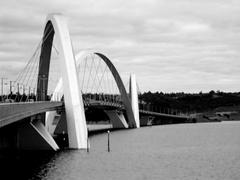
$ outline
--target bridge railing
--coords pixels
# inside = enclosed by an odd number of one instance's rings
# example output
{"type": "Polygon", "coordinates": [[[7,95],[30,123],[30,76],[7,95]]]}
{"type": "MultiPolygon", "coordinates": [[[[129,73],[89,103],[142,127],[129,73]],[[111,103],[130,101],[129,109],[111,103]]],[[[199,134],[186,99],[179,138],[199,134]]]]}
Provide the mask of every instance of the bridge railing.
{"type": "Polygon", "coordinates": [[[168,108],[159,106],[155,106],[151,104],[147,104],[139,103],[139,110],[151,112],[165,114],[180,116],[188,116],[189,114],[173,108],[168,108]]]}
{"type": "MultiPolygon", "coordinates": [[[[100,105],[111,106],[116,107],[123,108],[123,103],[119,94],[109,94],[97,93],[93,94],[89,93],[84,93],[86,94],[82,94],[83,102],[85,106],[100,105]]],[[[33,93],[29,94],[22,94],[14,93],[16,94],[11,93],[10,94],[2,95],[0,97],[0,104],[3,103],[20,103],[39,102],[43,102],[38,100],[37,96],[33,93]]],[[[189,115],[188,113],[184,113],[181,111],[176,109],[170,108],[166,108],[158,106],[154,106],[153,104],[148,104],[139,102],[139,110],[152,112],[166,114],[180,116],[185,116],[189,115]]],[[[52,94],[47,96],[46,101],[48,101],[59,102],[64,100],[64,96],[60,93],[54,93],[54,98],[52,98],[52,94]]]]}
{"type": "Polygon", "coordinates": [[[123,103],[120,96],[118,95],[110,94],[106,94],[100,93],[102,94],[83,94],[83,100],[85,105],[87,105],[97,103],[101,103],[103,105],[121,106],[123,106],[123,103]]]}
{"type": "MultiPolygon", "coordinates": [[[[38,99],[36,95],[36,94],[33,93],[29,94],[12,93],[8,94],[5,94],[0,96],[0,103],[21,103],[38,102],[42,102],[36,99],[38,99]]],[[[52,98],[52,94],[47,96],[46,100],[44,101],[52,101],[56,102],[63,101],[63,97],[62,94],[55,93],[55,95],[54,93],[55,98],[52,98]]]]}

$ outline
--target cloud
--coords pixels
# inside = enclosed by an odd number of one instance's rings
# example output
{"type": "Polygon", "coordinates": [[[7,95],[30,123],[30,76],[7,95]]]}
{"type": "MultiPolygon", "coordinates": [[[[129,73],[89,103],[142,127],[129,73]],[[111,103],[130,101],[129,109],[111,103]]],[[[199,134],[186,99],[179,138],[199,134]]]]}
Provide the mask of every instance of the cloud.
{"type": "Polygon", "coordinates": [[[87,1],[47,0],[37,1],[25,0],[21,1],[13,0],[1,1],[0,12],[0,68],[1,76],[8,76],[13,78],[27,62],[31,56],[41,38],[46,15],[53,12],[60,12],[66,15],[75,52],[86,49],[102,52],[112,59],[118,69],[126,81],[130,72],[135,72],[140,85],[143,91],[163,91],[167,92],[180,91],[195,92],[201,91],[215,90],[238,91],[237,80],[240,75],[240,65],[239,61],[240,55],[240,20],[240,2],[236,0],[204,0],[200,1],[184,0],[171,0],[167,1],[163,0],[135,0],[131,1],[119,0],[115,1],[107,0],[100,1],[92,0],[87,1]]]}

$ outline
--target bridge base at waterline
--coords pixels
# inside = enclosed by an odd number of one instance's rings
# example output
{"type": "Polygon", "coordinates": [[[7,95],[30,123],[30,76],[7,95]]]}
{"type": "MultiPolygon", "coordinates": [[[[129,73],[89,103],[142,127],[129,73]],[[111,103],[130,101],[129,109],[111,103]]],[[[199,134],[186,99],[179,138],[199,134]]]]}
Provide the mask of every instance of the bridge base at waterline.
{"type": "Polygon", "coordinates": [[[8,149],[25,150],[53,150],[55,151],[59,149],[59,148],[52,136],[50,134],[40,120],[36,119],[33,117],[29,118],[24,119],[24,121],[7,126],[0,129],[0,148],[1,150],[8,149]]]}
{"type": "Polygon", "coordinates": [[[131,102],[131,105],[134,116],[134,128],[140,128],[139,110],[138,99],[137,85],[136,78],[135,74],[131,74],[129,84],[129,94],[131,102]]]}
{"type": "Polygon", "coordinates": [[[124,118],[123,112],[118,112],[115,110],[105,110],[104,112],[106,113],[110,120],[112,124],[112,128],[114,129],[118,129],[127,128],[129,127],[127,122],[126,121],[125,116],[124,118]]]}
{"type": "Polygon", "coordinates": [[[148,126],[152,125],[152,120],[153,122],[154,117],[150,116],[141,116],[140,119],[140,124],[141,128],[143,126],[148,126]]]}

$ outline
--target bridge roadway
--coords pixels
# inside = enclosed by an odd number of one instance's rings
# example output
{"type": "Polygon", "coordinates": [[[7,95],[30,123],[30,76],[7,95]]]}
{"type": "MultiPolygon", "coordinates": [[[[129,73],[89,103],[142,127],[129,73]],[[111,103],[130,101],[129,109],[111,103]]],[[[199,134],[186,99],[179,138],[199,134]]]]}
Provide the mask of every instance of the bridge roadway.
{"type": "MultiPolygon", "coordinates": [[[[0,104],[0,128],[10,124],[21,120],[28,117],[48,111],[61,110],[64,108],[64,103],[62,102],[46,101],[41,101],[39,102],[32,102],[10,103],[4,103],[0,104]]],[[[124,106],[120,103],[112,102],[101,101],[91,100],[89,101],[84,101],[84,104],[85,108],[91,107],[95,108],[106,109],[113,109],[124,110],[124,106]]],[[[139,110],[140,115],[145,115],[159,117],[184,119],[188,119],[190,117],[183,115],[176,115],[166,114],[155,112],[143,110],[139,110]]]]}
{"type": "MultiPolygon", "coordinates": [[[[125,108],[124,107],[120,102],[118,103],[114,102],[110,102],[97,100],[87,100],[89,101],[84,101],[85,108],[86,107],[92,107],[104,109],[117,109],[121,110],[125,108]]],[[[148,115],[150,116],[172,118],[187,119],[190,117],[186,115],[177,115],[161,113],[152,111],[145,110],[139,109],[139,114],[144,115],[148,115]]]]}
{"type": "Polygon", "coordinates": [[[139,109],[139,113],[141,114],[153,116],[160,117],[164,117],[169,118],[167,117],[171,118],[186,119],[187,119],[190,117],[186,115],[179,115],[167,114],[156,112],[143,110],[139,109]]]}
{"type": "Polygon", "coordinates": [[[28,117],[41,113],[48,111],[52,111],[60,109],[62,109],[64,106],[63,102],[56,102],[44,101],[41,101],[37,102],[30,102],[10,103],[4,103],[0,104],[0,128],[13,123],[21,120],[28,117]]]}

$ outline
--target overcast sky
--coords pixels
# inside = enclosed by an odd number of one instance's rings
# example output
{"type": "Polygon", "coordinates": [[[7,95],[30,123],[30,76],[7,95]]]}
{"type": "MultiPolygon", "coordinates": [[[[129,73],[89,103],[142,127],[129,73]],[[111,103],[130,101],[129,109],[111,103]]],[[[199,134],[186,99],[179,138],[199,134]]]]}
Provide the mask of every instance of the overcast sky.
{"type": "Polygon", "coordinates": [[[64,14],[67,18],[75,53],[81,50],[89,49],[104,53],[112,60],[124,79],[133,71],[136,75],[141,91],[186,92],[206,92],[211,90],[232,91],[240,91],[240,0],[166,0],[89,0],[85,1],[77,0],[73,1],[67,0],[0,0],[0,77],[13,78],[24,66],[34,51],[42,35],[46,16],[49,13],[59,12],[64,14]]]}

